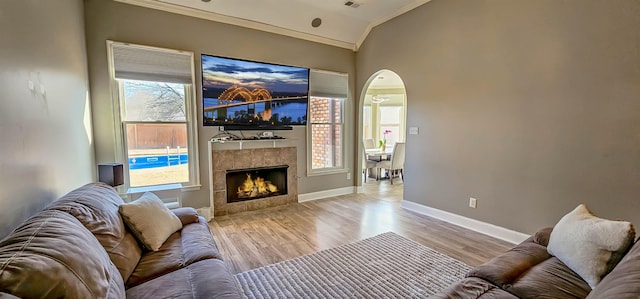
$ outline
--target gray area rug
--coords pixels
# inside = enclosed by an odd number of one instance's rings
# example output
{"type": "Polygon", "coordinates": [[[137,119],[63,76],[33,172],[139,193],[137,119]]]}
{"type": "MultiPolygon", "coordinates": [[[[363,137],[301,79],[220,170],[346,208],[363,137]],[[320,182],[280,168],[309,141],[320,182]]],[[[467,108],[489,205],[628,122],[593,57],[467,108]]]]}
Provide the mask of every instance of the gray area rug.
{"type": "Polygon", "coordinates": [[[274,264],[240,273],[234,276],[247,298],[422,298],[440,291],[463,277],[471,268],[466,264],[391,232],[387,232],[361,241],[274,264]]]}

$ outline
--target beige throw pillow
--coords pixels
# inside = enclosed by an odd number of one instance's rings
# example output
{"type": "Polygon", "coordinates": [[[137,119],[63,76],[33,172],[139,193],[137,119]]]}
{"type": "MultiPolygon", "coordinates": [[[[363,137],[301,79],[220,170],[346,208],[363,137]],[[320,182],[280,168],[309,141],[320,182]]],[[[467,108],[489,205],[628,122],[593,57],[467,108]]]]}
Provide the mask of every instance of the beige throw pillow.
{"type": "Polygon", "coordinates": [[[632,223],[624,221],[613,221],[595,217],[587,208],[582,204],[560,219],[552,231],[547,249],[550,254],[555,256],[588,283],[593,290],[605,275],[617,264],[634,240],[635,232],[632,223]]]}
{"type": "Polygon", "coordinates": [[[123,219],[133,234],[146,248],[157,252],[169,236],[182,228],[182,224],[178,217],[168,209],[160,199],[153,193],[147,192],[138,199],[132,202],[120,205],[119,211],[123,219]]]}

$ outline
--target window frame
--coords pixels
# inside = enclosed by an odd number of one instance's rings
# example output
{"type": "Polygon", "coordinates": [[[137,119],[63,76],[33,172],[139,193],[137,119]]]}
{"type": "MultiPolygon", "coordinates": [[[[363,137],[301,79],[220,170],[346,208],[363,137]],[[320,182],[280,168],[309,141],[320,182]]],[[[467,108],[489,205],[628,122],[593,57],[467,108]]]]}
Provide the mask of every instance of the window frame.
{"type": "Polygon", "coordinates": [[[344,142],[349,134],[346,132],[347,126],[345,119],[348,114],[349,106],[349,74],[345,73],[315,69],[310,69],[309,99],[308,112],[308,121],[306,133],[307,141],[307,176],[312,176],[333,174],[346,173],[350,171],[350,159],[346,154],[348,145],[344,142]],[[313,153],[313,149],[311,113],[311,97],[337,99],[341,99],[341,138],[340,142],[341,146],[341,167],[336,167],[313,169],[312,161],[313,153]]]}
{"type": "Polygon", "coordinates": [[[384,137],[382,127],[386,126],[390,126],[397,127],[398,132],[397,133],[398,139],[392,143],[399,142],[404,142],[404,129],[403,131],[404,125],[404,121],[403,116],[405,112],[404,110],[404,106],[400,105],[378,105],[377,110],[378,111],[377,116],[378,124],[377,126],[378,140],[382,140],[384,137]],[[383,123],[382,120],[383,112],[381,111],[385,108],[397,108],[398,112],[399,122],[397,123],[383,123]]]}
{"type": "MultiPolygon", "coordinates": [[[[307,143],[309,158],[307,161],[307,175],[311,176],[318,175],[322,175],[348,172],[347,161],[345,154],[345,134],[346,136],[345,127],[346,127],[345,120],[346,98],[327,97],[310,95],[309,97],[308,126],[307,133],[308,145],[307,143]],[[339,139],[340,145],[340,162],[341,166],[337,167],[328,167],[313,169],[313,140],[312,135],[313,129],[313,125],[327,125],[336,126],[335,122],[327,123],[313,123],[311,115],[311,98],[329,99],[340,102],[340,121],[339,125],[341,134],[339,139]]],[[[336,119],[332,117],[329,119],[333,120],[336,119]]]]}
{"type": "MultiPolygon", "coordinates": [[[[110,78],[111,97],[113,106],[114,142],[114,151],[115,161],[123,164],[124,168],[124,184],[122,188],[128,193],[135,193],[140,189],[144,189],[145,191],[166,190],[168,186],[178,186],[183,191],[199,190],[201,186],[200,179],[200,171],[198,135],[197,111],[195,86],[195,68],[194,53],[189,51],[183,51],[157,47],[138,45],[107,40],[106,42],[107,46],[108,66],[110,78]],[[130,186],[129,168],[128,164],[126,126],[127,123],[144,123],[140,121],[127,121],[123,116],[125,112],[124,99],[124,80],[116,78],[115,74],[113,48],[115,46],[126,46],[149,50],[176,53],[190,56],[191,78],[191,83],[183,83],[185,90],[185,121],[187,129],[187,144],[189,152],[189,181],[184,183],[170,183],[166,184],[135,187],[130,186]]],[[[150,121],[145,123],[176,123],[176,121],[150,121]]],[[[154,82],[165,82],[161,80],[154,82]]]]}

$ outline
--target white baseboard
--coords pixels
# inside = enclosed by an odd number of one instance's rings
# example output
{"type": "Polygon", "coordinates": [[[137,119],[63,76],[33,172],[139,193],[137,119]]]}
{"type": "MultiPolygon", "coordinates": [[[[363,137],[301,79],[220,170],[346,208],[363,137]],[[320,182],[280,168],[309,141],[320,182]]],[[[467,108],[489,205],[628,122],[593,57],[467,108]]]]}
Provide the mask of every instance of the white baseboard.
{"type": "MultiPolygon", "coordinates": [[[[345,187],[341,188],[321,191],[317,192],[302,194],[298,194],[298,202],[300,203],[329,197],[345,195],[354,193],[356,187],[345,187]]],[[[212,208],[206,207],[202,207],[204,208],[196,209],[199,215],[203,217],[208,221],[214,218],[212,208]]]]}
{"type": "Polygon", "coordinates": [[[355,193],[355,187],[351,186],[350,187],[346,187],[322,191],[303,194],[298,194],[298,203],[309,201],[330,197],[345,195],[355,193]]]}
{"type": "Polygon", "coordinates": [[[402,200],[401,207],[424,215],[442,220],[468,229],[499,239],[515,244],[519,243],[530,237],[530,235],[522,233],[481,221],[430,207],[410,201],[402,200]]]}
{"type": "Polygon", "coordinates": [[[213,218],[212,215],[213,215],[212,210],[210,207],[202,207],[204,208],[196,209],[196,210],[198,214],[207,220],[207,222],[211,220],[213,218]]]}

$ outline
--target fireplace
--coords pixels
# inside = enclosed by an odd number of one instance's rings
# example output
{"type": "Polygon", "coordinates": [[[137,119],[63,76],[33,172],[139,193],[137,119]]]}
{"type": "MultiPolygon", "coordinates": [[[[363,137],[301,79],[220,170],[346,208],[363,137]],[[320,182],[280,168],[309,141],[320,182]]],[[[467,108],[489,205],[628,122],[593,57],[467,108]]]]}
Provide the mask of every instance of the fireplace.
{"type": "MultiPolygon", "coordinates": [[[[223,149],[236,144],[232,143],[211,143],[211,178],[210,182],[212,207],[215,216],[221,216],[285,205],[298,202],[297,179],[297,147],[250,148],[240,149],[223,149]],[[246,173],[238,175],[243,179],[232,189],[228,189],[227,174],[235,172],[245,172],[252,169],[263,170],[271,168],[285,168],[285,181],[281,183],[275,178],[260,174],[251,173],[251,179],[254,180],[258,177],[275,185],[281,194],[267,197],[260,197],[253,199],[232,202],[227,199],[237,193],[238,184],[243,184],[247,177],[246,173]]],[[[263,145],[261,141],[254,141],[244,145],[263,145]]],[[[275,145],[283,145],[286,143],[280,142],[275,145]]]]}
{"type": "Polygon", "coordinates": [[[235,169],[226,171],[226,183],[227,203],[232,203],[287,194],[287,165],[281,165],[277,166],[261,167],[245,169],[235,169]]]}

